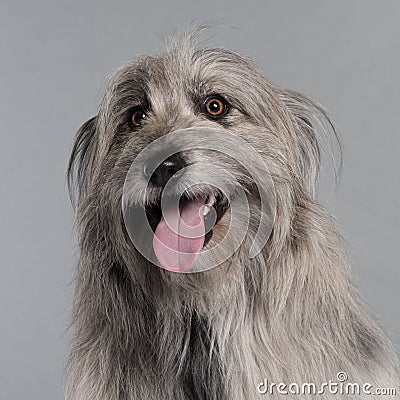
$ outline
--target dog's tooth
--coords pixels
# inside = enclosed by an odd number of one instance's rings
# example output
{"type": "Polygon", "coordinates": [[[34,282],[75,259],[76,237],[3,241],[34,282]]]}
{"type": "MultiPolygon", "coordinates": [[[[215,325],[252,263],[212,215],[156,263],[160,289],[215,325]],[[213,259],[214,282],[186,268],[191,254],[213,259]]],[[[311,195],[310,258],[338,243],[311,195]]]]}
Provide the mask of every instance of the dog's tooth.
{"type": "Polygon", "coordinates": [[[209,206],[213,206],[214,202],[215,204],[216,198],[214,194],[211,194],[209,197],[208,202],[207,200],[207,205],[209,206]]]}
{"type": "Polygon", "coordinates": [[[210,212],[211,208],[209,205],[205,205],[203,209],[203,216],[205,216],[210,212]]]}

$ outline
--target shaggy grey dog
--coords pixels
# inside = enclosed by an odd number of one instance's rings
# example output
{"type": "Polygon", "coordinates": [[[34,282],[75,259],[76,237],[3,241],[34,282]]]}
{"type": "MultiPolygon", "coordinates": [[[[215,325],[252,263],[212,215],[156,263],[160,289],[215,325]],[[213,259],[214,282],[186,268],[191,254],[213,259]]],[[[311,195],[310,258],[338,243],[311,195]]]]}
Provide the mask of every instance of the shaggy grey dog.
{"type": "MultiPolygon", "coordinates": [[[[303,95],[274,86],[260,74],[249,60],[224,49],[196,47],[193,33],[171,41],[163,55],[142,57],[119,68],[111,77],[97,115],[85,123],[78,132],[70,160],[69,173],[71,187],[76,189],[79,260],[73,316],[75,335],[69,360],[66,396],[67,400],[182,400],[187,399],[238,400],[262,398],[269,384],[271,398],[351,398],[346,395],[328,393],[295,395],[274,387],[270,383],[298,384],[343,381],[338,372],[347,373],[347,382],[369,383],[374,387],[396,387],[398,383],[395,352],[373,318],[368,315],[350,281],[349,270],[340,235],[330,215],[315,200],[315,189],[320,161],[319,130],[336,134],[323,108],[303,95]],[[264,187],[273,185],[275,200],[273,228],[267,242],[255,257],[250,258],[249,253],[262,213],[259,194],[253,178],[246,168],[223,154],[203,149],[180,151],[178,145],[175,156],[146,176],[151,180],[138,178],[130,192],[132,203],[145,210],[155,231],[161,231],[162,216],[153,214],[166,182],[184,166],[203,161],[210,167],[200,174],[212,176],[217,167],[229,171],[244,189],[249,206],[250,220],[245,239],[227,259],[211,270],[194,273],[170,272],[161,250],[153,249],[164,268],[155,265],[135,248],[127,231],[122,208],[123,188],[131,164],[146,146],[172,131],[199,128],[224,130],[252,145],[270,171],[258,174],[264,187]]],[[[217,220],[208,236],[203,235],[200,244],[206,249],[222,239],[229,227],[231,207],[225,195],[203,186],[186,195],[186,203],[195,204],[195,211],[204,210],[206,199],[194,200],[213,194],[217,220]]],[[[354,398],[371,398],[362,392],[354,398]]],[[[190,141],[189,135],[182,135],[182,141],[190,141]]],[[[196,262],[197,254],[184,269],[196,262]]]]}

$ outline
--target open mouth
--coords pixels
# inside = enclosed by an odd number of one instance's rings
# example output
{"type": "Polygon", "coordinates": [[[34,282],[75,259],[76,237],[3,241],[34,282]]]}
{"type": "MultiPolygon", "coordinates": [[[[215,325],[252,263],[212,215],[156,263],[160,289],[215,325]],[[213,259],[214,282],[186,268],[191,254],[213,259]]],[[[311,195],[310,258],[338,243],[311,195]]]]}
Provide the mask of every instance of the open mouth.
{"type": "Polygon", "coordinates": [[[190,197],[184,194],[179,200],[179,205],[178,210],[171,208],[161,209],[160,201],[153,205],[146,207],[146,213],[148,221],[154,233],[153,242],[153,247],[155,255],[162,266],[167,270],[183,272],[192,268],[197,260],[199,254],[202,250],[210,241],[216,226],[225,214],[229,208],[229,200],[219,191],[210,193],[207,197],[190,197]]]}

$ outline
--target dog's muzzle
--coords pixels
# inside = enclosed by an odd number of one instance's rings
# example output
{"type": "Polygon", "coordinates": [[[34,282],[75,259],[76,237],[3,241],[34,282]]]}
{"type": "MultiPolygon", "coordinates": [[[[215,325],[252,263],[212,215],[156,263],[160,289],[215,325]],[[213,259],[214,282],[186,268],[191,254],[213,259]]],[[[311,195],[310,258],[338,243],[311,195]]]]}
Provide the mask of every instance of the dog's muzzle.
{"type": "Polygon", "coordinates": [[[170,271],[188,273],[204,271],[215,267],[226,261],[240,247],[251,227],[252,246],[248,248],[250,258],[256,256],[265,244],[272,230],[275,212],[275,194],[273,184],[267,168],[259,153],[244,140],[223,128],[208,128],[199,127],[177,130],[160,137],[141,150],[132,163],[124,182],[122,201],[122,209],[125,226],[130,238],[136,249],[153,264],[170,271]],[[258,206],[257,219],[250,217],[250,210],[258,206]],[[253,191],[257,192],[257,201],[247,198],[254,196],[253,191]]]}
{"type": "Polygon", "coordinates": [[[159,164],[152,174],[148,172],[152,170],[151,162],[144,164],[144,174],[149,180],[148,186],[150,190],[154,188],[161,189],[157,200],[150,205],[146,206],[146,217],[154,233],[153,244],[154,252],[159,262],[165,269],[173,271],[187,271],[193,267],[200,252],[210,241],[213,235],[213,230],[229,208],[229,201],[223,193],[216,189],[210,190],[208,194],[193,194],[197,187],[192,187],[192,193],[185,192],[177,200],[175,192],[166,196],[166,201],[161,206],[161,196],[166,185],[172,179],[172,186],[179,183],[180,173],[187,165],[182,155],[176,153],[159,164]],[[178,207],[173,206],[178,203],[178,207]]]}

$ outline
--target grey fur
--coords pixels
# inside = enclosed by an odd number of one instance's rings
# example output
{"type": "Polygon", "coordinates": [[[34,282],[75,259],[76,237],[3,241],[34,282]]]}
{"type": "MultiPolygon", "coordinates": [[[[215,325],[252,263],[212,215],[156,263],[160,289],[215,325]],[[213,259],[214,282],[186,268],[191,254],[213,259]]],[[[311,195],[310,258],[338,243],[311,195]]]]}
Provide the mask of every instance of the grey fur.
{"type": "MultiPolygon", "coordinates": [[[[266,378],[271,382],[325,382],[336,377],[338,371],[346,371],[350,381],[393,387],[398,385],[395,352],[373,318],[368,315],[350,281],[349,270],[341,237],[331,217],[314,199],[320,160],[319,130],[328,134],[331,123],[322,107],[299,93],[282,89],[268,82],[246,58],[227,50],[212,48],[196,49],[195,33],[190,33],[172,40],[163,55],[145,56],[118,69],[111,77],[97,116],[84,124],[78,133],[71,157],[69,172],[71,190],[76,186],[77,222],[80,251],[73,316],[75,335],[69,359],[66,400],[188,400],[199,399],[238,400],[262,398],[256,386],[266,378]],[[250,261],[247,256],[253,233],[251,229],[241,248],[226,263],[212,270],[195,274],[175,274],[150,265],[133,247],[124,228],[121,212],[122,188],[126,174],[136,154],[155,138],[177,129],[198,126],[214,126],[217,122],[208,120],[198,111],[197,98],[210,93],[222,93],[233,106],[225,123],[227,129],[248,141],[262,156],[268,166],[275,185],[277,208],[273,232],[262,253],[250,261]],[[126,122],[129,108],[141,102],[149,102],[152,111],[141,130],[133,134],[126,122]]],[[[250,206],[254,221],[258,220],[257,195],[249,192],[250,206]]],[[[243,168],[235,168],[235,174],[251,188],[251,179],[243,168]]],[[[234,168],[222,157],[212,157],[209,161],[228,169],[234,168]]],[[[198,152],[187,157],[207,159],[207,152],[198,152]]]]}

